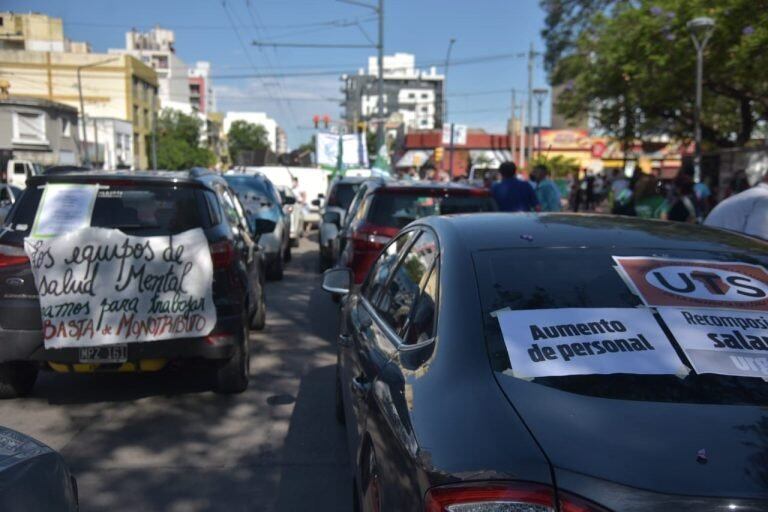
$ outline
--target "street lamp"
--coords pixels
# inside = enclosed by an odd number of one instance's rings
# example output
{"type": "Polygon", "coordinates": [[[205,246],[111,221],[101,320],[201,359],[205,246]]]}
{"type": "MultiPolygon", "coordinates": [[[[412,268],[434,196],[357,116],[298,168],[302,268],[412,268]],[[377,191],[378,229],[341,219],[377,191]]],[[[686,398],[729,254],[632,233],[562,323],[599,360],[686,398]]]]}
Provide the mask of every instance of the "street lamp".
{"type": "MultiPolygon", "coordinates": [[[[447,82],[451,52],[456,40],[455,38],[450,38],[446,56],[444,80],[443,83],[443,125],[448,122],[447,109],[448,102],[447,97],[447,82]]],[[[454,135],[453,124],[448,125],[450,129],[449,150],[449,173],[452,179],[453,175],[454,143],[454,135]]]]}
{"type": "Polygon", "coordinates": [[[90,158],[88,149],[86,121],[85,117],[81,78],[81,70],[87,68],[94,67],[114,61],[119,59],[119,57],[112,58],[87,64],[76,67],[80,111],[80,115],[82,120],[83,131],[82,129],[83,136],[84,152],[84,163],[86,166],[90,164],[90,158]]]}
{"type": "Polygon", "coordinates": [[[542,105],[548,94],[548,89],[544,88],[537,88],[532,91],[534,97],[537,104],[537,114],[538,136],[538,141],[537,146],[539,157],[541,157],[542,148],[541,146],[542,110],[542,105]]]}
{"type": "Polygon", "coordinates": [[[706,45],[712,35],[715,26],[715,22],[712,18],[706,17],[699,17],[689,21],[687,25],[697,53],[696,78],[696,101],[694,113],[694,130],[695,144],[694,167],[694,181],[697,183],[701,181],[701,122],[703,67],[704,51],[706,45]]]}

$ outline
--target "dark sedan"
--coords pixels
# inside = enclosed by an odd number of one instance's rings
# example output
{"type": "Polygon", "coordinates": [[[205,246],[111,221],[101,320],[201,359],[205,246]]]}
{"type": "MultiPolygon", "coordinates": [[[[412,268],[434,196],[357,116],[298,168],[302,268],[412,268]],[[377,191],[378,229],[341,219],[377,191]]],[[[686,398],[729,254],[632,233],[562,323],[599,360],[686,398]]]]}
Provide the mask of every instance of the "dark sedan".
{"type": "Polygon", "coordinates": [[[337,369],[337,417],[345,424],[354,471],[354,498],[362,511],[541,512],[768,511],[768,331],[768,245],[745,237],[690,225],[585,215],[476,214],[426,218],[410,224],[383,249],[360,288],[353,287],[351,271],[339,268],[325,272],[323,289],[343,295],[337,369]]]}

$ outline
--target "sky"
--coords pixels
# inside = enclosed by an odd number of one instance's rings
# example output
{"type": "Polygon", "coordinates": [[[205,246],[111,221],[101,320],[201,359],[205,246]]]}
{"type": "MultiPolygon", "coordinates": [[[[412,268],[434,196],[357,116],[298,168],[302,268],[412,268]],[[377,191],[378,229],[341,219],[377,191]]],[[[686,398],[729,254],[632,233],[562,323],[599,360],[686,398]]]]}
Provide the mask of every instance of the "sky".
{"type": "MultiPolygon", "coordinates": [[[[367,65],[367,56],[376,54],[373,48],[327,49],[255,47],[250,43],[254,40],[294,43],[333,44],[368,44],[365,33],[375,41],[378,26],[372,10],[334,0],[2,0],[2,8],[17,12],[40,12],[63,18],[66,37],[90,42],[95,52],[105,52],[109,48],[124,48],[126,30],[148,30],[156,25],[176,30],[176,54],[191,66],[197,61],[210,61],[218,111],[264,111],[286,130],[290,148],[310,140],[313,133],[312,116],[317,114],[339,119],[341,92],[340,72],[352,73],[367,65]],[[274,75],[269,77],[247,76],[257,74],[274,75]],[[313,76],[295,76],[311,72],[313,76]]],[[[450,121],[503,134],[511,107],[511,88],[519,90],[517,97],[521,102],[527,85],[527,61],[515,55],[527,52],[532,42],[537,50],[544,48],[540,33],[545,15],[535,0],[384,0],[384,53],[405,52],[415,54],[417,67],[436,65],[442,74],[449,40],[455,37],[447,83],[450,121]]],[[[547,86],[539,56],[534,74],[536,87],[547,86]]],[[[549,117],[548,100],[543,111],[545,126],[549,117]]]]}

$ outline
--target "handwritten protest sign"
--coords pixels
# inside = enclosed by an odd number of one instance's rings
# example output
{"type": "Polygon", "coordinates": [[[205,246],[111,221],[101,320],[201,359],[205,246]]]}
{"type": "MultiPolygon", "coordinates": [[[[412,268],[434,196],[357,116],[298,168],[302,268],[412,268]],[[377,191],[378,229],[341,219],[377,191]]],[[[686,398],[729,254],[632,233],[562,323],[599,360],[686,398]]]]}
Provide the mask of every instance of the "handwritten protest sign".
{"type": "Polygon", "coordinates": [[[45,185],[32,230],[32,236],[40,238],[52,237],[77,230],[81,228],[90,226],[95,200],[99,189],[98,185],[80,184],[49,184],[45,185]]]}
{"type": "Polygon", "coordinates": [[[568,309],[502,310],[495,312],[509,356],[513,376],[520,378],[531,378],[552,376],[625,373],[632,374],[659,374],[686,375],[689,370],[680,359],[650,310],[623,308],[566,308],[568,309]]]}
{"type": "Polygon", "coordinates": [[[760,313],[745,311],[698,309],[658,308],[658,312],[698,373],[713,373],[723,375],[768,378],[768,316],[760,313]]]}
{"type": "Polygon", "coordinates": [[[85,347],[178,338],[206,336],[212,330],[217,320],[212,297],[212,263],[206,237],[201,229],[195,229],[173,236],[141,237],[129,236],[119,230],[90,227],[49,239],[26,238],[25,245],[40,298],[45,348],[85,347]]]}
{"type": "Polygon", "coordinates": [[[631,288],[648,306],[731,309],[759,311],[768,312],[768,272],[761,266],[737,262],[728,262],[642,257],[614,257],[619,273],[631,288]]]}

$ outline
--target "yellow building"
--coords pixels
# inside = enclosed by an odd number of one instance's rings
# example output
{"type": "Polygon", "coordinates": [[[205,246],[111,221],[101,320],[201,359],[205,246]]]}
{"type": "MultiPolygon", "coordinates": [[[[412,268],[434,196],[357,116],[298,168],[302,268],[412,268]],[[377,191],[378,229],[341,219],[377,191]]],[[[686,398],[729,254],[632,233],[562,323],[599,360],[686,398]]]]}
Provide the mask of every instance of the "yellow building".
{"type": "Polygon", "coordinates": [[[64,37],[62,18],[54,18],[38,13],[24,13],[0,12],[0,49],[86,53],[90,52],[90,47],[87,43],[70,41],[64,37]]]}
{"type": "Polygon", "coordinates": [[[82,99],[86,118],[104,117],[122,119],[132,123],[134,160],[138,168],[146,169],[148,165],[147,152],[147,137],[151,132],[153,115],[160,105],[156,99],[158,84],[156,72],[136,58],[126,55],[61,52],[57,51],[0,50],[0,79],[6,79],[10,84],[11,97],[22,96],[47,99],[80,108],[80,98],[78,84],[78,69],[82,86],[82,99]]]}

